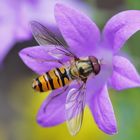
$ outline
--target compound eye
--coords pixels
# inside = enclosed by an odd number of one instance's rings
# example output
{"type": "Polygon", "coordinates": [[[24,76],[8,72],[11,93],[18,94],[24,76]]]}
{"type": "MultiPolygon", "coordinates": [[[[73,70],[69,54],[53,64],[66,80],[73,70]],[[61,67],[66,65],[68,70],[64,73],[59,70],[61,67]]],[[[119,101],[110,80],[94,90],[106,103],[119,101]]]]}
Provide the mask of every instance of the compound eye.
{"type": "Polygon", "coordinates": [[[94,69],[94,72],[96,76],[100,71],[101,68],[99,63],[93,65],[94,69]]]}
{"type": "Polygon", "coordinates": [[[93,70],[96,76],[98,73],[99,73],[101,68],[98,60],[95,56],[89,56],[89,58],[92,64],[93,68],[93,70]]]}

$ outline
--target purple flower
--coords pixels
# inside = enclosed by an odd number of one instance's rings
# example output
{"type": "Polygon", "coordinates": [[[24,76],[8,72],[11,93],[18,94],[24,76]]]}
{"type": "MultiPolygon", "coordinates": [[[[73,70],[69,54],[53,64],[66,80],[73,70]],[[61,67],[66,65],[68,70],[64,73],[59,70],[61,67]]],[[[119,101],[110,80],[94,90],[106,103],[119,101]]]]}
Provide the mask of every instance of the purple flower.
{"type": "MultiPolygon", "coordinates": [[[[95,23],[91,21],[88,17],[74,9],[68,7],[61,4],[56,4],[55,9],[55,18],[58,26],[63,36],[69,47],[69,50],[75,54],[79,58],[91,56],[96,56],[99,60],[102,59],[101,71],[97,76],[93,76],[89,77],[86,83],[86,104],[90,109],[94,118],[96,123],[101,130],[108,134],[112,135],[117,133],[117,126],[115,117],[112,105],[109,97],[108,90],[108,86],[116,90],[122,90],[127,88],[140,87],[140,78],[135,68],[131,62],[126,58],[119,55],[119,51],[127,40],[131,36],[140,29],[140,10],[130,10],[122,12],[116,15],[109,20],[105,26],[101,38],[100,32],[98,28],[95,23]]],[[[66,100],[67,92],[64,93],[54,99],[47,107],[44,113],[44,108],[49,101],[51,97],[61,91],[63,89],[52,91],[52,92],[42,105],[37,116],[37,121],[41,126],[46,127],[57,125],[64,122],[66,120],[65,115],[65,104],[66,100]]],[[[38,61],[41,60],[55,59],[64,60],[69,60],[63,56],[59,58],[54,58],[53,54],[47,53],[50,47],[42,46],[32,47],[24,49],[19,53],[20,56],[26,65],[39,74],[41,74],[47,71],[61,65],[55,62],[53,63],[48,63],[45,61],[38,61]]],[[[71,88],[76,85],[70,85],[70,89],[71,88]]],[[[55,53],[55,49],[53,52],[55,53]]]]}
{"type": "MultiPolygon", "coordinates": [[[[0,42],[2,42],[2,44],[0,46],[0,63],[1,63],[9,51],[16,42],[31,39],[31,32],[28,24],[32,19],[40,21],[46,24],[55,30],[56,26],[54,19],[53,9],[54,9],[55,0],[9,0],[2,0],[0,4],[0,10],[1,8],[0,17],[0,42]]],[[[71,5],[78,5],[81,9],[82,10],[87,11],[88,14],[90,14],[90,10],[85,10],[89,8],[90,9],[84,2],[80,2],[79,0],[73,1],[75,0],[60,0],[65,3],[67,3],[66,2],[71,5]]]]}

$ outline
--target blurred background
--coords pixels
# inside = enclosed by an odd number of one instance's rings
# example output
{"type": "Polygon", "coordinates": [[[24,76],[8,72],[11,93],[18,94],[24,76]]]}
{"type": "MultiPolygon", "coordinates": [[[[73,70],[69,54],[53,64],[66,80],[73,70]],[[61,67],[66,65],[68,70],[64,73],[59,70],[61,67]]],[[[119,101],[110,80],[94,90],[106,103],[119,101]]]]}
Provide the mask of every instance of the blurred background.
{"type": "MultiPolygon", "coordinates": [[[[64,138],[67,140],[92,140],[90,139],[99,140],[140,140],[140,120],[139,122],[140,114],[140,90],[139,88],[124,90],[126,91],[117,92],[113,90],[110,90],[110,95],[115,112],[118,123],[118,134],[113,136],[108,136],[98,129],[88,108],[86,108],[82,128],[79,134],[73,138],[69,134],[65,123],[61,125],[55,127],[49,128],[43,128],[39,126],[36,122],[36,115],[39,108],[43,101],[46,97],[48,93],[40,95],[34,92],[31,87],[32,79],[37,76],[29,69],[25,66],[19,57],[18,53],[21,49],[30,46],[38,45],[32,37],[31,32],[29,25],[29,21],[33,19],[42,22],[51,28],[56,29],[53,13],[54,0],[0,0],[0,140],[60,140],[64,138]]],[[[74,7],[79,9],[84,12],[94,20],[100,28],[102,30],[107,20],[118,12],[130,9],[140,9],[140,1],[138,0],[68,0],[59,0],[74,7]]],[[[132,36],[128,41],[124,48],[125,53],[130,57],[133,62],[140,73],[140,56],[139,52],[140,36],[139,32],[132,36]]]]}

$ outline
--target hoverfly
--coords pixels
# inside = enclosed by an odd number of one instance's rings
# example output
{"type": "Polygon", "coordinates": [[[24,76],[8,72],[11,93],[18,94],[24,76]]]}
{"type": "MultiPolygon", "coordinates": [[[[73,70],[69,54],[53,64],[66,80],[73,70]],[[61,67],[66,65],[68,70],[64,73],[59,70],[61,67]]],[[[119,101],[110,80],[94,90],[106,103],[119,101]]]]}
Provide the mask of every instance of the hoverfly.
{"type": "MultiPolygon", "coordinates": [[[[64,93],[68,92],[65,105],[66,113],[66,119],[69,132],[73,135],[74,135],[80,130],[82,123],[84,111],[85,101],[86,96],[85,93],[85,84],[88,77],[92,74],[96,75],[99,74],[101,66],[100,61],[94,56],[90,56],[87,58],[79,58],[74,54],[70,51],[69,47],[65,41],[64,39],[59,39],[54,33],[44,26],[38,22],[32,20],[31,25],[33,35],[37,41],[40,45],[51,45],[55,46],[55,51],[51,52],[52,51],[48,52],[56,58],[55,61],[56,61],[62,65],[61,67],[57,67],[53,69],[34,79],[32,87],[37,91],[42,92],[54,90],[56,90],[60,88],[63,88],[62,92],[58,93],[57,95],[51,96],[50,102],[57,96],[61,94],[66,94],[64,93]],[[57,59],[59,56],[64,55],[68,57],[70,61],[68,63],[70,64],[65,64],[57,59]],[[73,88],[71,89],[69,88],[71,83],[79,85],[78,88],[73,88]],[[56,51],[57,53],[54,52],[56,51]]],[[[47,103],[43,109],[47,108],[47,103]]],[[[52,60],[43,60],[49,62],[52,60]]]]}

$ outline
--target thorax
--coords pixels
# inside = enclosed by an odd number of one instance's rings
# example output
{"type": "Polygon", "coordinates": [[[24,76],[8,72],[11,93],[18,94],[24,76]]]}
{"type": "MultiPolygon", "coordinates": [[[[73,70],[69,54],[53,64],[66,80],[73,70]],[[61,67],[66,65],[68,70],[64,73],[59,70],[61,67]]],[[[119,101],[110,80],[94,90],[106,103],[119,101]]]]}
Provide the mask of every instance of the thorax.
{"type": "Polygon", "coordinates": [[[70,75],[72,79],[79,79],[83,80],[87,79],[87,78],[93,71],[92,64],[90,60],[85,58],[86,59],[83,58],[78,60],[77,60],[73,62],[72,63],[69,70],[70,75]]]}
{"type": "Polygon", "coordinates": [[[87,57],[89,58],[81,58],[72,62],[71,61],[71,65],[69,69],[69,73],[71,78],[74,79],[80,79],[84,81],[86,81],[86,80],[91,73],[95,75],[97,75],[100,71],[101,67],[100,63],[100,59],[99,61],[96,57],[92,56],[87,57]]]}

